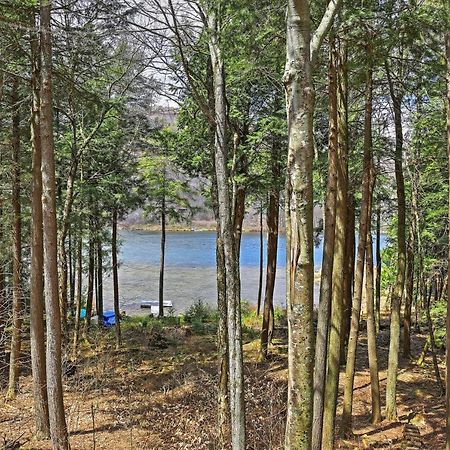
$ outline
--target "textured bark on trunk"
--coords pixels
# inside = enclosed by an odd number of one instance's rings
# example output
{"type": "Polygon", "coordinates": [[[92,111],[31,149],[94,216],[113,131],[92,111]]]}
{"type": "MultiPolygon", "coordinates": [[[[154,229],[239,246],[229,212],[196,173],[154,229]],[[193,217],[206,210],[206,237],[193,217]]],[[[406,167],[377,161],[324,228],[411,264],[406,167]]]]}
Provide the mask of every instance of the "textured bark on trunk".
{"type": "Polygon", "coordinates": [[[76,300],[76,309],[74,327],[73,345],[72,352],[73,358],[75,361],[77,354],[77,350],[79,338],[80,330],[80,317],[82,302],[82,290],[83,268],[83,262],[82,253],[83,247],[82,230],[81,225],[79,231],[80,235],[78,243],[77,258],[77,264],[76,271],[77,275],[76,300]]]}
{"type": "Polygon", "coordinates": [[[340,355],[343,306],[343,296],[345,279],[342,274],[346,272],[346,261],[345,256],[348,231],[347,211],[348,170],[347,166],[348,154],[348,116],[347,93],[348,89],[347,82],[347,51],[345,42],[339,40],[337,105],[338,119],[337,124],[338,128],[336,214],[332,294],[329,340],[327,356],[327,364],[328,368],[325,387],[324,408],[322,438],[322,448],[330,450],[334,448],[335,422],[340,366],[340,355]]]}
{"type": "MultiPolygon", "coordinates": [[[[270,343],[273,332],[274,324],[274,319],[273,296],[275,284],[277,260],[278,238],[279,214],[279,193],[275,179],[274,184],[269,194],[269,203],[267,213],[267,226],[268,230],[267,249],[267,258],[266,281],[263,315],[263,319],[261,335],[260,354],[260,359],[265,361],[268,351],[268,344],[270,343]]],[[[277,168],[273,169],[277,180],[279,175],[278,162],[276,162],[277,168]]]]}
{"type": "Polygon", "coordinates": [[[121,336],[120,313],[119,285],[118,274],[118,263],[117,236],[117,228],[118,216],[117,209],[114,208],[112,218],[112,236],[111,245],[112,261],[113,283],[113,297],[114,303],[115,325],[115,329],[116,349],[119,349],[121,345],[121,336]]]}
{"type": "Polygon", "coordinates": [[[216,10],[212,7],[207,13],[207,22],[209,34],[208,43],[212,69],[215,106],[215,150],[214,154],[220,231],[220,235],[223,242],[226,287],[229,366],[229,395],[232,450],[245,450],[245,419],[243,362],[240,305],[240,284],[236,253],[236,243],[232,218],[228,180],[227,159],[225,87],[224,65],[218,39],[218,18],[216,10]]]}
{"type": "Polygon", "coordinates": [[[376,331],[375,317],[374,298],[373,254],[372,239],[370,228],[368,230],[366,253],[366,313],[368,352],[369,365],[371,389],[372,411],[371,420],[373,424],[377,424],[382,420],[381,413],[380,385],[379,381],[378,362],[377,352],[376,331]]]}
{"type": "Polygon", "coordinates": [[[7,399],[11,399],[15,397],[18,388],[20,368],[21,335],[22,331],[23,314],[22,269],[21,231],[22,227],[20,193],[21,195],[21,174],[20,151],[20,114],[19,95],[18,91],[19,87],[19,79],[14,76],[12,84],[11,98],[12,116],[12,130],[11,139],[12,161],[13,166],[12,171],[12,213],[13,217],[12,256],[12,330],[10,360],[8,389],[6,395],[7,399]]]}
{"type": "Polygon", "coordinates": [[[41,20],[41,56],[42,60],[41,79],[41,110],[40,123],[42,158],[42,181],[43,191],[42,202],[43,206],[44,254],[44,284],[47,327],[47,388],[51,439],[53,450],[69,450],[69,444],[65,416],[63,397],[61,358],[61,321],[59,305],[58,284],[57,255],[56,191],[53,126],[52,87],[52,42],[50,25],[51,21],[51,0],[41,0],[40,16],[41,20]]]}
{"type": "Polygon", "coordinates": [[[406,258],[406,216],[405,193],[403,171],[403,137],[401,103],[402,99],[401,95],[395,93],[388,66],[386,63],[386,67],[391,97],[393,104],[396,142],[395,147],[395,173],[397,188],[397,237],[398,253],[397,262],[398,266],[395,287],[393,291],[391,302],[390,338],[386,392],[386,420],[397,420],[397,404],[396,400],[397,380],[397,374],[399,353],[400,335],[400,308],[405,282],[406,258]]]}
{"type": "Polygon", "coordinates": [[[351,433],[352,423],[353,390],[354,384],[357,342],[358,340],[362,293],[365,255],[368,225],[370,218],[370,213],[372,197],[372,185],[371,181],[373,168],[372,157],[372,92],[373,88],[372,75],[372,69],[370,65],[366,74],[365,103],[364,144],[364,154],[362,184],[362,197],[360,219],[358,248],[355,275],[355,283],[347,356],[345,382],[342,420],[341,425],[341,430],[344,435],[351,433]]]}
{"type": "MultiPolygon", "coordinates": [[[[450,300],[447,303],[447,321],[446,326],[447,330],[446,345],[447,351],[446,354],[446,424],[446,450],[450,450],[450,351],[448,351],[450,348],[450,300]]],[[[445,37],[447,69],[447,140],[448,162],[448,166],[449,186],[450,184],[450,32],[447,32],[445,37]]],[[[449,244],[448,255],[448,278],[450,281],[450,246],[449,244]]],[[[447,298],[450,299],[450,282],[447,283],[447,298]]],[[[448,217],[450,222],[450,205],[448,217]]],[[[450,190],[449,192],[449,206],[450,204],[450,190]]],[[[449,243],[450,241],[450,228],[449,230],[449,243]]]]}
{"type": "MultiPolygon", "coordinates": [[[[40,120],[40,86],[39,82],[40,74],[39,42],[37,34],[33,32],[31,39],[31,59],[32,67],[31,88],[32,96],[31,119],[32,164],[31,247],[30,298],[30,339],[33,382],[34,416],[35,415],[36,434],[38,438],[48,438],[50,435],[46,375],[45,331],[44,326],[43,266],[43,213],[42,209],[41,140],[39,124],[40,120]]],[[[33,13],[32,26],[35,27],[35,18],[33,13]]]]}
{"type": "Polygon", "coordinates": [[[376,213],[376,267],[375,290],[375,307],[376,329],[378,334],[380,329],[381,309],[381,273],[382,269],[381,246],[381,208],[378,202],[376,213]]]}
{"type": "Polygon", "coordinates": [[[312,185],[314,92],[311,75],[310,54],[310,23],[309,2],[289,0],[287,16],[287,58],[284,79],[286,90],[289,147],[287,167],[286,212],[288,219],[286,225],[287,245],[287,267],[288,363],[288,397],[285,445],[285,450],[310,448],[312,433],[314,344],[313,325],[313,288],[314,282],[313,259],[313,196],[312,185]]]}
{"type": "Polygon", "coordinates": [[[159,285],[159,316],[161,319],[164,315],[164,281],[165,259],[165,253],[166,231],[166,210],[165,195],[163,194],[161,205],[161,229],[160,252],[160,262],[159,285]]]}
{"type": "Polygon", "coordinates": [[[352,302],[354,289],[355,273],[355,242],[356,244],[355,233],[356,228],[355,219],[355,200],[354,193],[349,190],[347,200],[347,233],[346,238],[345,261],[343,297],[344,306],[343,307],[342,328],[341,337],[341,364],[346,364],[346,347],[348,344],[352,311],[352,302]]]}
{"type": "Polygon", "coordinates": [[[321,450],[325,386],[327,365],[328,333],[330,319],[335,238],[336,207],[338,168],[338,136],[337,85],[337,54],[335,36],[330,36],[329,61],[329,139],[328,162],[328,178],[324,209],[324,217],[325,221],[322,265],[315,351],[314,382],[314,401],[312,432],[312,450],[321,450]]]}

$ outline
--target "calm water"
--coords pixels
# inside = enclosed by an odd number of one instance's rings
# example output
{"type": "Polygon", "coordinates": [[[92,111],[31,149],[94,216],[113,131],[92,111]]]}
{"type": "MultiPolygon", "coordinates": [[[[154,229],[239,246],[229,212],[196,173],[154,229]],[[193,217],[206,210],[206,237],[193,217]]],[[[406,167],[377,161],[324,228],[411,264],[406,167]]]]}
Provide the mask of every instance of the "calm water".
{"type": "MultiPolygon", "coordinates": [[[[167,234],[166,249],[165,298],[172,301],[177,312],[181,312],[199,299],[214,306],[216,302],[215,253],[215,232],[174,232],[167,234]]],[[[158,288],[160,245],[160,236],[158,232],[121,231],[119,236],[122,243],[119,256],[120,266],[119,273],[121,308],[130,313],[144,312],[139,307],[141,300],[154,300],[158,298],[158,288]]],[[[242,298],[256,304],[259,276],[259,233],[244,233],[242,237],[241,252],[241,268],[242,298]]],[[[285,237],[280,234],[278,249],[278,267],[274,297],[275,304],[285,305],[285,237]]],[[[322,243],[314,248],[314,261],[316,270],[320,268],[322,257],[322,243]]],[[[105,283],[106,305],[111,307],[112,291],[111,279],[106,279],[105,283]]],[[[318,297],[318,286],[315,286],[315,297],[318,297]]],[[[266,258],[266,253],[264,248],[264,265],[266,258]]],[[[386,245],[383,237],[382,246],[386,245]]]]}

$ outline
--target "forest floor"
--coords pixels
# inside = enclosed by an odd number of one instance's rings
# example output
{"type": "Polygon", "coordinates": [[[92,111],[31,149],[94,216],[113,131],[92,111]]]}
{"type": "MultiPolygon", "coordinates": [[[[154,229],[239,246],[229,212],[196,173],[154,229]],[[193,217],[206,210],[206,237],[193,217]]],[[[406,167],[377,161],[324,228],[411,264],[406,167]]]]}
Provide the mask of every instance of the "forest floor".
{"type": "MultiPolygon", "coordinates": [[[[64,379],[66,411],[72,449],[145,450],[216,449],[216,392],[217,378],[214,328],[212,324],[173,325],[167,324],[163,327],[154,320],[134,318],[123,327],[123,348],[116,351],[114,347],[114,335],[112,331],[93,333],[89,341],[83,344],[74,375],[64,379]]],[[[402,448],[444,449],[445,414],[444,401],[436,384],[430,354],[421,368],[411,360],[400,359],[398,385],[399,422],[383,422],[375,426],[370,425],[371,400],[365,329],[362,329],[359,342],[354,397],[354,434],[352,439],[338,439],[335,449],[398,449],[402,448]],[[409,424],[419,431],[420,437],[412,437],[409,424]]],[[[282,449],[287,392],[286,345],[282,332],[272,347],[270,360],[264,363],[258,362],[257,318],[251,314],[244,327],[245,378],[247,413],[248,449],[282,449]]],[[[37,440],[33,437],[32,394],[31,376],[25,373],[20,382],[20,392],[15,400],[0,405],[0,439],[22,442],[22,449],[51,449],[50,442],[37,440]]],[[[389,332],[386,323],[378,336],[378,353],[383,404],[384,397],[389,339],[389,332]]],[[[427,337],[422,334],[414,334],[412,341],[412,355],[417,358],[427,337]]],[[[344,374],[341,373],[340,394],[342,394],[344,374]]],[[[338,404],[338,427],[341,408],[338,404]]],[[[444,355],[439,354],[441,364],[444,355]]]]}

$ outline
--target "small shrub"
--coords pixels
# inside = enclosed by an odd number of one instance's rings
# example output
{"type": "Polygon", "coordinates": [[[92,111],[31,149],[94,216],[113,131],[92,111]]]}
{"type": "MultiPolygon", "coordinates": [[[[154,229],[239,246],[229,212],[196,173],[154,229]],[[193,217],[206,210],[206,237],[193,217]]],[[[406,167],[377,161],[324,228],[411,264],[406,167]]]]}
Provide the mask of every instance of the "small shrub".
{"type": "Polygon", "coordinates": [[[184,316],[184,320],[188,323],[194,324],[194,322],[200,323],[213,322],[213,312],[210,306],[205,303],[199,299],[192,305],[188,308],[184,316]]]}

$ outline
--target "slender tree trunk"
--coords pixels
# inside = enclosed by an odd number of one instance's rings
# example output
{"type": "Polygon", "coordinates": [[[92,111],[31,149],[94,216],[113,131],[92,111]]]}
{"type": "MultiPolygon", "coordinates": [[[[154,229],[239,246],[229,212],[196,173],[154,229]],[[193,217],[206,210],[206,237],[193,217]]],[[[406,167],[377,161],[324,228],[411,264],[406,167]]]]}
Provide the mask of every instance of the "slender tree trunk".
{"type": "Polygon", "coordinates": [[[87,337],[91,322],[93,302],[94,288],[95,259],[94,252],[94,247],[93,228],[91,224],[90,231],[89,243],[88,270],[88,285],[87,292],[86,309],[86,313],[84,327],[84,334],[87,339],[87,337]]]}
{"type": "Polygon", "coordinates": [[[376,327],[374,301],[374,288],[373,265],[373,252],[371,231],[369,226],[367,238],[366,257],[366,294],[367,330],[368,352],[369,366],[371,387],[372,409],[372,416],[371,420],[373,424],[377,424],[382,420],[381,413],[381,407],[380,390],[378,364],[376,334],[376,327]]]}
{"type": "MultiPolygon", "coordinates": [[[[37,34],[33,33],[31,39],[32,70],[31,87],[32,97],[31,120],[32,162],[32,182],[31,247],[30,299],[30,325],[31,357],[33,380],[33,392],[36,432],[37,438],[48,438],[50,434],[46,376],[46,365],[44,318],[43,273],[43,230],[42,226],[43,214],[42,208],[41,141],[39,124],[40,120],[40,87],[39,83],[40,73],[39,42],[37,34]]],[[[32,26],[35,26],[35,18],[33,13],[32,26]]]]}
{"type": "Polygon", "coordinates": [[[279,192],[276,183],[279,175],[278,162],[276,161],[276,167],[273,168],[273,175],[272,188],[269,194],[269,203],[267,213],[267,226],[268,230],[267,249],[267,267],[266,284],[264,302],[263,319],[261,335],[260,354],[260,359],[265,360],[267,356],[268,347],[273,331],[274,312],[273,303],[273,296],[275,284],[277,260],[278,238],[279,210],[279,192]]]}
{"type": "Polygon", "coordinates": [[[97,222],[97,235],[98,233],[97,240],[97,306],[98,322],[101,327],[103,324],[103,312],[104,308],[103,301],[103,264],[102,245],[100,229],[100,225],[97,222]]]}
{"type": "Polygon", "coordinates": [[[285,440],[285,450],[311,448],[312,429],[314,346],[313,319],[313,294],[314,278],[313,255],[313,195],[312,184],[314,91],[312,80],[310,57],[310,42],[311,36],[309,2],[289,0],[287,15],[287,58],[284,79],[286,91],[289,145],[288,149],[286,202],[287,265],[287,273],[288,357],[288,398],[285,440]]]}
{"type": "MultiPolygon", "coordinates": [[[[6,329],[7,317],[9,314],[7,297],[5,289],[5,264],[4,255],[0,255],[0,331],[0,388],[4,388],[7,384],[8,370],[8,366],[6,356],[6,329]]],[[[0,242],[3,242],[4,234],[4,225],[3,220],[4,216],[3,211],[3,193],[0,196],[0,242]]],[[[0,101],[3,96],[4,78],[4,74],[0,70],[0,101]]],[[[0,152],[0,165],[2,162],[2,152],[0,152]]],[[[0,173],[0,182],[2,177],[0,173]]]]}
{"type": "Polygon", "coordinates": [[[386,393],[386,420],[397,420],[397,406],[396,399],[397,377],[400,337],[400,308],[405,282],[406,256],[406,216],[405,193],[403,173],[403,132],[402,127],[401,96],[394,92],[394,87],[387,64],[386,64],[389,86],[394,109],[394,118],[396,139],[395,160],[395,172],[397,188],[397,203],[398,219],[397,223],[398,267],[396,282],[391,301],[390,339],[386,393]]]}
{"type": "Polygon", "coordinates": [[[77,274],[76,301],[76,309],[74,327],[73,347],[72,352],[73,358],[75,361],[77,354],[77,350],[79,338],[80,330],[80,318],[82,302],[82,290],[83,268],[83,260],[82,256],[83,244],[82,233],[81,220],[80,222],[78,247],[77,254],[77,266],[76,270],[77,274]]]}
{"type": "Polygon", "coordinates": [[[52,42],[50,25],[51,21],[51,0],[41,0],[40,16],[41,20],[41,55],[42,59],[41,80],[41,108],[40,123],[42,158],[43,216],[44,273],[45,300],[47,324],[47,389],[49,409],[50,431],[53,450],[69,450],[69,445],[63,399],[61,356],[61,322],[58,293],[57,246],[56,199],[55,167],[53,131],[52,86],[52,42]]]}
{"type": "Polygon", "coordinates": [[[165,195],[163,194],[161,205],[161,230],[160,253],[160,263],[159,286],[159,316],[161,319],[164,315],[164,280],[165,258],[165,253],[166,231],[166,212],[165,195]]]}
{"type": "Polygon", "coordinates": [[[405,283],[406,285],[406,290],[404,314],[403,321],[403,355],[406,359],[411,357],[410,343],[411,337],[410,335],[411,331],[411,318],[414,290],[414,231],[411,229],[407,249],[407,256],[406,279],[405,283]]]}
{"type": "Polygon", "coordinates": [[[381,246],[381,210],[379,202],[378,203],[376,213],[376,267],[375,290],[375,309],[376,329],[378,334],[380,329],[381,311],[381,273],[382,269],[381,246]]]}
{"type": "Polygon", "coordinates": [[[113,211],[112,222],[112,236],[111,245],[112,261],[113,283],[114,308],[115,324],[116,349],[119,349],[121,345],[121,335],[120,314],[119,291],[118,270],[118,266],[117,233],[117,229],[118,215],[116,207],[113,211]]]}
{"type": "Polygon", "coordinates": [[[337,187],[338,169],[338,143],[337,80],[337,62],[336,41],[333,34],[330,38],[329,87],[329,139],[328,162],[328,179],[324,210],[325,222],[323,252],[317,330],[315,350],[314,383],[314,401],[312,435],[312,450],[321,450],[325,386],[327,363],[328,333],[330,318],[332,291],[332,280],[334,256],[337,187]]]}
{"type": "MultiPolygon", "coordinates": [[[[446,357],[446,409],[447,417],[446,426],[446,450],[450,450],[450,351],[447,350],[450,349],[450,300],[447,303],[447,321],[446,325],[447,329],[446,348],[447,348],[446,357]]],[[[445,37],[446,49],[447,73],[447,142],[449,174],[449,186],[450,184],[450,32],[447,32],[445,37]]],[[[450,280],[450,247],[449,245],[448,254],[448,277],[450,280]]],[[[450,299],[450,281],[447,285],[447,298],[450,299]]],[[[449,224],[450,222],[450,205],[449,207],[449,224]]],[[[449,206],[450,204],[450,190],[449,192],[449,206]]],[[[449,230],[449,243],[450,241],[450,228],[449,230]]]]}
{"type": "Polygon", "coordinates": [[[227,320],[229,363],[229,394],[232,450],[245,450],[245,419],[243,362],[240,307],[240,285],[236,254],[236,244],[232,220],[228,180],[227,159],[226,128],[225,80],[223,59],[219,45],[218,30],[218,17],[215,9],[211,8],[207,13],[209,36],[208,43],[212,66],[215,107],[215,163],[220,231],[220,235],[223,242],[227,306],[227,320]]]}
{"type": "Polygon", "coordinates": [[[356,233],[355,220],[355,200],[354,193],[349,190],[347,200],[347,216],[346,237],[345,262],[343,297],[343,304],[344,302],[342,321],[341,344],[341,355],[340,360],[342,364],[346,364],[346,349],[349,337],[352,312],[352,302],[354,290],[355,270],[355,237],[356,233]]]}
{"type": "Polygon", "coordinates": [[[70,228],[69,230],[68,239],[68,249],[69,255],[68,253],[69,276],[69,297],[68,301],[69,309],[69,314],[73,317],[75,310],[75,293],[76,285],[75,281],[76,277],[74,249],[73,247],[74,243],[73,235],[70,228]]]}
{"type": "Polygon", "coordinates": [[[347,208],[348,170],[347,166],[348,154],[348,114],[347,93],[348,89],[347,80],[347,49],[344,41],[338,40],[339,45],[338,60],[337,117],[338,134],[336,210],[335,238],[334,251],[332,294],[329,340],[327,355],[327,364],[328,368],[325,387],[323,422],[322,439],[322,448],[330,450],[334,448],[335,426],[335,420],[339,381],[341,336],[343,309],[343,296],[345,285],[345,279],[342,274],[347,271],[345,255],[348,231],[347,208]]]}
{"type": "Polygon", "coordinates": [[[261,302],[262,297],[263,275],[263,264],[264,260],[263,256],[263,245],[264,241],[263,234],[263,211],[262,200],[260,203],[259,226],[259,282],[258,286],[257,309],[257,315],[259,316],[260,312],[261,302]]]}
{"type": "MultiPolygon", "coordinates": [[[[347,358],[342,421],[341,427],[344,435],[351,432],[352,424],[353,390],[354,384],[357,343],[358,339],[362,294],[365,255],[367,236],[367,232],[369,224],[372,195],[372,174],[373,170],[372,151],[372,105],[373,87],[371,61],[366,74],[365,111],[364,140],[364,154],[362,184],[362,197],[360,219],[358,248],[355,277],[355,285],[349,338],[347,358]]],[[[370,46],[368,51],[370,59],[370,46]]]]}
{"type": "Polygon", "coordinates": [[[13,311],[9,378],[8,389],[6,395],[8,399],[14,398],[17,392],[19,380],[20,366],[21,337],[23,316],[22,267],[22,245],[21,232],[22,228],[21,209],[21,174],[20,151],[20,114],[19,95],[18,91],[19,87],[19,79],[15,76],[13,80],[11,97],[12,115],[12,133],[11,137],[12,159],[13,166],[12,173],[12,203],[13,225],[12,270],[12,288],[13,296],[12,309],[13,311]]]}

